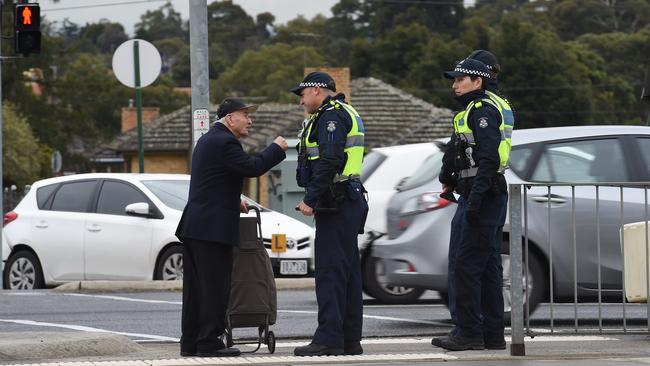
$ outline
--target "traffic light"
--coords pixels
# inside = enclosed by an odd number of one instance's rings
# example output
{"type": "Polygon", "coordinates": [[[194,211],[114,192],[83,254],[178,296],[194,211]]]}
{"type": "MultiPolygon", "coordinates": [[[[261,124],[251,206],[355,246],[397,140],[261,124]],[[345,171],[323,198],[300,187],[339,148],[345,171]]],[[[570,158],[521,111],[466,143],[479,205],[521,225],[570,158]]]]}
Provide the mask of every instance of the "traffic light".
{"type": "Polygon", "coordinates": [[[14,10],[15,48],[15,52],[27,56],[31,53],[40,53],[41,36],[40,27],[40,6],[36,3],[28,3],[26,4],[15,4],[14,10]]]}

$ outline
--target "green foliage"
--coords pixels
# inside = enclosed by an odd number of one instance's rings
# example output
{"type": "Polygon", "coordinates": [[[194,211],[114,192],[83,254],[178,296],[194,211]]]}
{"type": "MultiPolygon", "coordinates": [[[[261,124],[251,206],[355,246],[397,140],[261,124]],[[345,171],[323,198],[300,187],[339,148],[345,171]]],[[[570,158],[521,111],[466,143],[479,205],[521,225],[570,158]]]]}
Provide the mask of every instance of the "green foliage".
{"type": "Polygon", "coordinates": [[[151,42],[171,38],[189,39],[189,34],[187,29],[184,25],[179,12],[175,11],[171,2],[168,2],[158,9],[153,11],[148,11],[141,17],[141,21],[135,25],[135,38],[143,39],[151,42]]]}
{"type": "Polygon", "coordinates": [[[260,25],[256,24],[255,20],[250,16],[239,6],[234,4],[229,0],[223,1],[215,1],[208,5],[208,27],[210,46],[210,61],[213,72],[218,74],[234,63],[246,50],[257,49],[268,42],[268,32],[264,29],[259,29],[270,25],[269,17],[265,16],[258,18],[260,25]]]}
{"type": "Polygon", "coordinates": [[[52,151],[46,146],[39,144],[38,140],[34,137],[29,124],[26,119],[17,112],[15,107],[10,103],[5,102],[3,105],[3,120],[2,131],[4,138],[3,151],[3,185],[7,185],[14,184],[21,187],[45,176],[49,175],[49,160],[52,151]]]}
{"type": "Polygon", "coordinates": [[[303,78],[303,71],[305,67],[315,67],[323,65],[323,58],[314,48],[307,46],[299,46],[293,47],[282,43],[263,47],[258,51],[246,51],[233,66],[222,74],[216,82],[212,96],[215,103],[227,96],[243,96],[262,97],[264,101],[295,102],[295,97],[287,91],[303,78]]]}
{"type": "Polygon", "coordinates": [[[501,22],[500,36],[494,41],[493,49],[502,59],[503,72],[499,78],[502,89],[514,104],[520,119],[520,127],[533,127],[592,124],[612,124],[632,122],[616,112],[620,106],[628,106],[631,100],[630,89],[622,80],[611,77],[605,72],[603,59],[580,44],[561,42],[555,33],[542,31],[526,23],[511,19],[501,22]]]}

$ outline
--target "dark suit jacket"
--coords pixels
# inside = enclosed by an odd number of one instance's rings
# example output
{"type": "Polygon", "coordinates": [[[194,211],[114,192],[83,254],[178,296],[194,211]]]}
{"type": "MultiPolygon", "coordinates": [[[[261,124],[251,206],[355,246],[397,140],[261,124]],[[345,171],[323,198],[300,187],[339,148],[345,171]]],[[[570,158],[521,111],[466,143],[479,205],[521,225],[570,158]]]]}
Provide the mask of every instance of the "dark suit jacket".
{"type": "Polygon", "coordinates": [[[257,156],[251,156],[245,153],[238,139],[222,123],[216,123],[209,131],[199,139],[193,153],[191,178],[188,202],[183,212],[176,234],[179,239],[188,238],[223,243],[230,245],[237,246],[239,242],[240,195],[242,191],[244,177],[256,177],[262,175],[285,158],[285,153],[281,147],[273,143],[257,156]]]}

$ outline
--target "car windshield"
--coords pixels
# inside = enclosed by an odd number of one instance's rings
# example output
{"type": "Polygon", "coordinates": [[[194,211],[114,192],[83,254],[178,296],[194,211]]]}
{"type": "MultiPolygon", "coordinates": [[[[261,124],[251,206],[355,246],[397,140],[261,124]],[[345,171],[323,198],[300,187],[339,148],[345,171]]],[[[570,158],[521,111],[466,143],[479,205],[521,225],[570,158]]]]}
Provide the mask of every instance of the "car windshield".
{"type": "Polygon", "coordinates": [[[150,180],[141,182],[159,199],[167,206],[173,209],[182,211],[187,203],[188,197],[190,180],[150,180]]]}
{"type": "Polygon", "coordinates": [[[429,156],[425,161],[412,176],[408,177],[400,187],[401,191],[409,190],[421,186],[434,180],[439,175],[442,164],[442,158],[444,154],[442,151],[438,151],[429,156]]]}
{"type": "MultiPolygon", "coordinates": [[[[150,180],[141,182],[158,198],[167,206],[173,209],[182,211],[187,203],[189,192],[190,180],[150,180]]],[[[261,212],[271,211],[260,204],[246,196],[241,195],[241,198],[245,200],[249,206],[256,206],[261,212]]]]}

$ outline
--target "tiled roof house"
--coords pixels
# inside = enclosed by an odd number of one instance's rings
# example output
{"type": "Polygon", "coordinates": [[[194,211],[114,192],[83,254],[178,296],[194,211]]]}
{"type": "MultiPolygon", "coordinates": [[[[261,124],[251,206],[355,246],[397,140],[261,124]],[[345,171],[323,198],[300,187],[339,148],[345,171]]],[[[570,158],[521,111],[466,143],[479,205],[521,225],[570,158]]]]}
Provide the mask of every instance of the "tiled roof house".
{"type": "MultiPolygon", "coordinates": [[[[363,119],[366,131],[365,140],[367,148],[431,141],[437,138],[449,136],[452,129],[451,122],[452,110],[437,107],[375,78],[357,78],[350,82],[352,103],[363,119]]],[[[191,144],[190,105],[169,114],[157,118],[143,126],[143,141],[145,153],[148,160],[154,154],[179,155],[187,159],[191,144]]],[[[297,136],[301,122],[305,117],[301,107],[295,104],[262,103],[253,117],[253,129],[250,136],[241,140],[245,150],[250,153],[260,151],[276,136],[281,135],[287,138],[297,136]]],[[[109,146],[124,155],[128,170],[137,170],[137,131],[133,128],[118,136],[109,146]]],[[[212,106],[211,115],[215,114],[217,106],[212,106]]],[[[177,163],[172,165],[180,169],[182,164],[177,163]]],[[[185,172],[188,172],[186,159],[185,161],[185,172]]],[[[152,171],[149,167],[145,164],[146,171],[152,171]]]]}
{"type": "MultiPolygon", "coordinates": [[[[449,136],[452,130],[451,119],[453,114],[451,110],[437,107],[375,78],[360,78],[349,81],[349,87],[352,104],[362,117],[365,128],[365,143],[367,148],[431,141],[437,138],[449,136]]],[[[143,142],[145,154],[145,172],[174,173],[189,173],[189,154],[191,143],[191,107],[187,106],[169,114],[155,118],[143,125],[143,142]]],[[[244,149],[249,153],[260,151],[279,135],[289,138],[295,138],[305,117],[302,108],[296,104],[262,103],[253,117],[253,128],[249,136],[241,140],[244,149]]],[[[137,129],[133,127],[133,117],[123,128],[125,131],[103,150],[104,153],[114,151],[124,156],[124,171],[138,171],[137,129]]],[[[253,179],[246,182],[244,192],[263,204],[267,204],[267,179],[253,179]]],[[[216,115],[216,106],[211,106],[211,116],[216,115]]]]}

